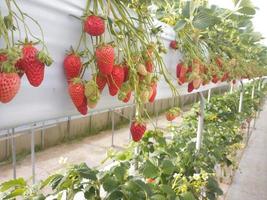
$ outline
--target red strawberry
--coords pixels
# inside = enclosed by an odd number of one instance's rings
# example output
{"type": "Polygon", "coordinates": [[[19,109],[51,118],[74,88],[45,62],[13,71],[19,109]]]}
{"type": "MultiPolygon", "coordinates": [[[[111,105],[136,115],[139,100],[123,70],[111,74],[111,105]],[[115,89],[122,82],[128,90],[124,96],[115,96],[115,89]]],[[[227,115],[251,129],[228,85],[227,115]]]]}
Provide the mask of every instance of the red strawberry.
{"type": "Polygon", "coordinates": [[[193,91],[194,89],[193,81],[192,83],[191,81],[188,85],[188,91],[189,93],[193,91]]]}
{"type": "Polygon", "coordinates": [[[15,96],[17,94],[20,87],[20,78],[17,73],[0,73],[0,102],[5,103],[7,103],[11,101],[15,96]]]}
{"type": "Polygon", "coordinates": [[[78,108],[84,104],[85,95],[84,92],[85,90],[84,85],[81,80],[78,79],[74,79],[74,81],[70,82],[68,87],[68,91],[71,98],[73,102],[76,107],[77,108],[78,108]]]}
{"type": "Polygon", "coordinates": [[[22,51],[22,56],[21,60],[22,64],[24,68],[27,67],[28,64],[35,61],[37,58],[38,50],[31,44],[27,44],[23,46],[22,51]]]}
{"type": "Polygon", "coordinates": [[[42,83],[44,76],[44,71],[45,65],[41,62],[39,60],[35,60],[35,61],[28,63],[27,67],[25,71],[26,75],[28,79],[28,80],[32,86],[37,87],[42,83]]]}
{"type": "Polygon", "coordinates": [[[3,62],[7,61],[7,55],[4,53],[0,53],[0,64],[3,62]]]}
{"type": "Polygon", "coordinates": [[[212,82],[216,84],[219,80],[218,76],[217,75],[213,75],[212,78],[212,82]]]}
{"type": "Polygon", "coordinates": [[[224,73],[223,77],[221,79],[222,82],[226,81],[228,79],[229,75],[229,73],[225,72],[227,73],[224,73]]]}
{"type": "Polygon", "coordinates": [[[132,122],[130,129],[131,135],[132,135],[132,139],[136,142],[140,141],[142,138],[146,130],[146,124],[136,122],[132,122]]]}
{"type": "Polygon", "coordinates": [[[67,80],[68,81],[69,81],[73,78],[78,77],[82,69],[82,64],[80,56],[76,55],[78,54],[70,53],[65,57],[63,65],[64,65],[64,69],[67,80]]]}
{"type": "Polygon", "coordinates": [[[146,181],[148,183],[155,183],[156,180],[152,178],[147,178],[146,181]]]}
{"type": "Polygon", "coordinates": [[[220,57],[216,57],[215,61],[217,65],[220,69],[223,67],[223,62],[221,58],[220,57]]]}
{"type": "Polygon", "coordinates": [[[105,30],[105,25],[104,21],[101,17],[93,15],[89,16],[85,19],[84,24],[84,31],[90,35],[93,36],[99,36],[103,34],[105,30]]]}
{"type": "Polygon", "coordinates": [[[171,48],[176,50],[177,48],[178,50],[177,42],[175,40],[170,42],[170,46],[171,48]]]}
{"type": "Polygon", "coordinates": [[[125,65],[123,66],[124,72],[124,81],[122,82],[125,82],[129,80],[129,66],[125,65]]]}
{"type": "Polygon", "coordinates": [[[102,75],[99,73],[98,73],[96,77],[96,83],[98,86],[99,91],[102,92],[107,83],[107,81],[106,77],[102,75]]]}
{"type": "Polygon", "coordinates": [[[149,100],[150,103],[151,101],[151,103],[155,101],[155,98],[157,94],[157,85],[155,82],[151,87],[151,92],[149,100]]]}
{"type": "Polygon", "coordinates": [[[128,92],[126,96],[123,100],[124,103],[130,102],[129,101],[131,97],[131,92],[132,91],[128,92]]]}
{"type": "Polygon", "coordinates": [[[77,109],[82,115],[86,115],[88,112],[88,110],[86,98],[84,98],[84,100],[81,106],[77,107],[77,109]]]}
{"type": "Polygon", "coordinates": [[[181,85],[186,82],[186,74],[188,70],[184,65],[183,63],[179,63],[176,68],[176,75],[178,79],[178,83],[181,85]]]}
{"type": "Polygon", "coordinates": [[[16,62],[15,66],[18,72],[18,74],[21,78],[24,74],[24,68],[22,62],[23,64],[23,60],[21,59],[20,59],[16,62]]]}
{"type": "Polygon", "coordinates": [[[124,80],[124,69],[119,65],[114,65],[111,75],[108,75],[107,79],[107,83],[109,88],[109,92],[111,96],[115,96],[118,92],[122,85],[124,80]]]}
{"type": "Polygon", "coordinates": [[[114,48],[110,45],[105,45],[98,47],[96,50],[96,59],[97,65],[99,69],[99,70],[103,75],[107,75],[111,74],[113,68],[115,55],[114,50],[114,48]]]}
{"type": "Polygon", "coordinates": [[[236,84],[236,80],[233,80],[232,83],[235,84],[236,84]]]}
{"type": "Polygon", "coordinates": [[[147,60],[145,64],[147,72],[152,73],[154,70],[153,62],[151,60],[147,60]]]}
{"type": "Polygon", "coordinates": [[[173,121],[176,117],[176,115],[170,112],[167,112],[165,115],[166,119],[169,121],[173,121]]]}

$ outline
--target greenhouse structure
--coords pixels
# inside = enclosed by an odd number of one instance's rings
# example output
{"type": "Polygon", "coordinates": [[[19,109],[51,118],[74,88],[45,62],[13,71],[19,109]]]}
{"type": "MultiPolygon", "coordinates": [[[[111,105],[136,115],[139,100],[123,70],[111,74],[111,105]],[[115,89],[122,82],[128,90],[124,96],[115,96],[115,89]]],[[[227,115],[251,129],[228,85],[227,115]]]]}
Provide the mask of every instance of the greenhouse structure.
{"type": "Polygon", "coordinates": [[[267,200],[267,104],[267,38],[266,18],[267,1],[260,0],[60,0],[0,0],[0,200],[267,200]]]}

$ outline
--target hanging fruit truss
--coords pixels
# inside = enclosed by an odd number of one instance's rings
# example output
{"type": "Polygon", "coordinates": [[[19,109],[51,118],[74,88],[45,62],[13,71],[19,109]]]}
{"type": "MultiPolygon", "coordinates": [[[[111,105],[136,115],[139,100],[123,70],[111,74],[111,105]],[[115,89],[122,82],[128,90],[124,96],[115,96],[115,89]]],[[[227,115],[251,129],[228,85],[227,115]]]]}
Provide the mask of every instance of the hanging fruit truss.
{"type": "Polygon", "coordinates": [[[42,83],[44,76],[45,66],[50,66],[53,60],[49,57],[47,47],[45,46],[43,32],[40,26],[36,20],[20,9],[15,0],[5,0],[4,3],[8,11],[7,15],[4,15],[0,9],[0,39],[1,43],[0,56],[0,103],[8,103],[13,99],[20,89],[21,78],[25,73],[29,82],[32,86],[37,87],[42,83]],[[40,38],[34,34],[28,25],[27,20],[33,22],[40,30],[40,38]],[[38,51],[39,45],[41,49],[38,51]]]}

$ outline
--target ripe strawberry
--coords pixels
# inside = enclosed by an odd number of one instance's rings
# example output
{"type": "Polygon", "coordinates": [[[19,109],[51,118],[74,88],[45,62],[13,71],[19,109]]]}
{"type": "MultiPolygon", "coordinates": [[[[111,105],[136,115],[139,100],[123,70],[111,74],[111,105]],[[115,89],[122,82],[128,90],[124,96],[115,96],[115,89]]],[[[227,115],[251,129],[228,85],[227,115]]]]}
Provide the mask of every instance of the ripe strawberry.
{"type": "Polygon", "coordinates": [[[155,183],[156,180],[152,178],[147,178],[146,181],[148,183],[155,183]]]}
{"type": "Polygon", "coordinates": [[[154,70],[153,62],[151,60],[147,60],[145,63],[146,69],[147,72],[152,73],[154,70]]]}
{"type": "Polygon", "coordinates": [[[0,64],[6,61],[7,61],[7,55],[4,53],[0,53],[0,64]]]}
{"type": "Polygon", "coordinates": [[[80,79],[75,79],[69,83],[68,90],[70,96],[73,102],[76,107],[77,108],[78,108],[83,105],[85,97],[84,91],[85,91],[84,85],[80,79]]]}
{"type": "Polygon", "coordinates": [[[108,75],[107,79],[108,89],[109,87],[109,92],[111,96],[115,96],[118,92],[122,85],[124,80],[124,69],[119,65],[114,65],[111,75],[108,75]]]}
{"type": "Polygon", "coordinates": [[[194,89],[193,82],[190,82],[188,85],[188,91],[189,93],[193,91],[194,89]]]}
{"type": "Polygon", "coordinates": [[[229,77],[229,73],[227,72],[225,73],[224,73],[223,77],[221,79],[222,82],[226,81],[229,77]]]}
{"type": "Polygon", "coordinates": [[[27,67],[25,71],[26,75],[28,80],[32,86],[37,87],[42,83],[44,76],[44,69],[45,65],[38,60],[35,60],[35,61],[28,63],[27,67]]]}
{"type": "Polygon", "coordinates": [[[142,138],[146,130],[146,124],[142,123],[140,123],[135,121],[133,122],[132,123],[130,128],[131,136],[132,134],[132,139],[136,142],[140,141],[142,138]]]}
{"type": "Polygon", "coordinates": [[[124,81],[122,82],[125,82],[129,80],[129,66],[125,65],[123,65],[124,73],[124,81]]]}
{"type": "Polygon", "coordinates": [[[17,94],[20,87],[20,78],[17,73],[0,73],[0,102],[5,103],[7,103],[11,101],[15,96],[17,94]]]}
{"type": "Polygon", "coordinates": [[[103,34],[105,30],[105,25],[104,21],[101,17],[93,15],[89,16],[85,19],[84,24],[84,31],[90,35],[93,36],[99,36],[103,34]]]}
{"type": "Polygon", "coordinates": [[[115,55],[114,50],[114,48],[110,45],[101,45],[103,46],[99,46],[96,50],[96,54],[95,52],[97,65],[98,66],[100,73],[104,74],[102,75],[107,75],[111,74],[113,68],[115,55]]]}
{"type": "Polygon", "coordinates": [[[176,117],[176,115],[175,114],[171,112],[167,112],[165,115],[166,119],[169,121],[173,121],[176,117]]]}
{"type": "Polygon", "coordinates": [[[186,74],[188,70],[184,65],[183,63],[179,63],[176,68],[176,74],[178,81],[179,84],[181,85],[185,83],[186,81],[186,74]]]}
{"type": "Polygon", "coordinates": [[[220,57],[216,57],[215,61],[217,65],[221,70],[223,66],[223,62],[221,58],[220,57]]]}
{"type": "Polygon", "coordinates": [[[216,84],[219,80],[218,76],[217,75],[213,75],[212,78],[212,82],[216,84]]]}
{"type": "Polygon", "coordinates": [[[77,109],[82,115],[86,115],[88,113],[88,109],[86,99],[85,97],[81,106],[80,104],[79,108],[78,106],[77,109]]]}
{"type": "Polygon", "coordinates": [[[233,80],[232,83],[235,84],[236,84],[236,80],[233,80]]]}
{"type": "Polygon", "coordinates": [[[148,72],[145,65],[144,65],[140,63],[140,64],[137,65],[137,71],[139,74],[140,75],[145,76],[149,73],[148,72]]]}
{"type": "Polygon", "coordinates": [[[152,102],[150,103],[154,102],[155,98],[157,94],[157,85],[155,82],[153,85],[152,83],[150,95],[149,102],[152,102]]]}
{"type": "Polygon", "coordinates": [[[23,62],[22,59],[19,59],[15,64],[15,66],[18,72],[18,74],[21,78],[23,76],[25,72],[24,69],[22,62],[23,62]]]}
{"type": "Polygon", "coordinates": [[[68,82],[73,78],[78,77],[82,70],[82,64],[80,56],[74,53],[70,53],[65,57],[63,65],[64,65],[64,69],[66,77],[68,82]]]}
{"type": "Polygon", "coordinates": [[[170,48],[175,49],[175,50],[178,49],[177,42],[178,41],[173,40],[175,41],[171,41],[170,44],[170,48]]]}
{"type": "Polygon", "coordinates": [[[98,86],[99,91],[102,92],[105,87],[107,83],[107,81],[106,77],[102,75],[99,73],[98,73],[96,77],[96,83],[98,86]]]}
{"type": "Polygon", "coordinates": [[[131,92],[132,91],[128,92],[126,96],[123,100],[124,103],[130,102],[129,101],[131,97],[131,92]]]}

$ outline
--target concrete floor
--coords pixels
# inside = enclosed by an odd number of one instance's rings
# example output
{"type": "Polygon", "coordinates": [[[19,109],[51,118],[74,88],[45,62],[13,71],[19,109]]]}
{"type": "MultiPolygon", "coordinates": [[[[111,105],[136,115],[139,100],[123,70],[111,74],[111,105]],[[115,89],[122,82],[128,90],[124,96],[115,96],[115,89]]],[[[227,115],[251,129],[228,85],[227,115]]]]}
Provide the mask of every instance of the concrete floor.
{"type": "MultiPolygon", "coordinates": [[[[109,148],[111,148],[111,130],[107,130],[109,131],[104,131],[94,136],[87,137],[81,140],[75,140],[68,143],[61,144],[36,153],[36,161],[35,165],[36,179],[37,181],[45,178],[57,170],[59,170],[66,165],[61,162],[66,160],[66,163],[77,164],[83,162],[87,163],[88,166],[93,167],[99,166],[102,160],[106,159],[106,153],[109,148]]],[[[30,181],[32,174],[31,155],[28,155],[23,159],[17,162],[16,173],[17,171],[17,177],[22,177],[30,181]]],[[[115,131],[114,141],[115,147],[113,148],[120,150],[124,148],[129,142],[129,127],[125,125],[125,127],[115,131]]],[[[8,164],[0,167],[0,183],[13,178],[13,173],[12,164],[8,164]]],[[[158,117],[158,127],[166,127],[171,123],[166,120],[164,115],[158,117]]],[[[181,123],[181,118],[176,118],[173,123],[181,123]]],[[[148,128],[152,128],[152,123],[148,123],[148,128]]],[[[106,162],[106,165],[111,163],[106,162]]],[[[156,119],[152,119],[153,121],[156,119]]]]}
{"type": "Polygon", "coordinates": [[[232,185],[230,187],[226,196],[226,200],[267,200],[267,150],[266,146],[267,142],[267,125],[266,121],[267,117],[267,103],[263,106],[263,110],[260,115],[256,123],[256,129],[252,133],[247,147],[240,162],[239,167],[235,174],[232,185]]]}

